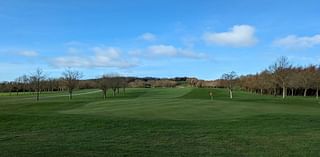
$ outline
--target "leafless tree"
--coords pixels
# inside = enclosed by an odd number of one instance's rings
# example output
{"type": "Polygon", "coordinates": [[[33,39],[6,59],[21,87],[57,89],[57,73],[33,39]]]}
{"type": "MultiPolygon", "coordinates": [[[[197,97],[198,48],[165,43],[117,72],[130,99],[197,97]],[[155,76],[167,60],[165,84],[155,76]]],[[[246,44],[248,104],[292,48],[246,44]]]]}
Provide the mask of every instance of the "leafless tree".
{"type": "Polygon", "coordinates": [[[108,98],[107,97],[107,91],[111,86],[111,80],[110,76],[109,76],[105,74],[106,75],[104,75],[100,78],[98,79],[98,83],[99,87],[102,91],[104,99],[108,98]]]}
{"type": "Polygon", "coordinates": [[[32,83],[33,85],[34,83],[34,87],[36,94],[36,100],[39,101],[40,94],[42,87],[42,83],[44,79],[45,81],[46,76],[43,71],[42,69],[38,68],[35,73],[31,74],[30,79],[32,83]]]}
{"type": "Polygon", "coordinates": [[[97,80],[93,80],[91,79],[89,80],[81,80],[79,83],[79,89],[94,89],[98,88],[98,84],[97,80]]]}
{"type": "Polygon", "coordinates": [[[235,79],[237,78],[237,74],[233,71],[232,72],[223,74],[221,78],[226,83],[226,87],[227,87],[229,91],[230,99],[234,98],[233,97],[233,91],[235,83],[235,79]]]}
{"type": "Polygon", "coordinates": [[[114,74],[112,73],[110,74],[105,75],[108,76],[109,81],[108,82],[109,86],[113,93],[113,96],[115,96],[117,92],[117,90],[119,94],[119,89],[121,86],[121,78],[118,74],[114,74]]]}
{"type": "Polygon", "coordinates": [[[290,78],[288,82],[288,88],[292,89],[291,90],[291,96],[294,96],[295,95],[295,91],[300,87],[300,74],[301,76],[300,71],[302,69],[298,68],[292,68],[290,71],[289,76],[290,74],[290,78]]]}
{"type": "Polygon", "coordinates": [[[19,94],[19,92],[23,87],[22,88],[23,84],[23,80],[21,76],[17,78],[16,78],[14,82],[14,88],[16,92],[17,97],[19,94]]]}
{"type": "Polygon", "coordinates": [[[299,74],[299,81],[300,87],[304,89],[304,94],[303,94],[305,98],[307,95],[307,91],[314,86],[315,80],[316,66],[312,65],[309,66],[304,68],[298,68],[300,69],[299,74]]]}
{"type": "Polygon", "coordinates": [[[110,79],[111,79],[110,84],[110,86],[113,92],[113,96],[117,95],[116,94],[117,89],[119,89],[120,82],[119,84],[120,79],[119,76],[118,76],[114,75],[116,76],[111,76],[110,79]]]}
{"type": "Polygon", "coordinates": [[[124,89],[123,90],[123,95],[127,94],[126,93],[126,88],[128,85],[128,79],[125,77],[121,77],[120,84],[120,88],[124,89]]]}
{"type": "Polygon", "coordinates": [[[195,86],[198,88],[202,88],[203,86],[204,81],[202,80],[198,80],[195,86]]]}
{"type": "Polygon", "coordinates": [[[260,93],[261,95],[265,92],[263,91],[267,91],[273,88],[274,85],[272,81],[272,74],[269,72],[271,71],[266,70],[262,71],[259,75],[258,73],[258,83],[257,81],[256,86],[260,88],[260,93]]]}
{"type": "Polygon", "coordinates": [[[23,87],[23,92],[27,92],[26,91],[29,84],[29,80],[30,81],[28,76],[27,75],[23,75],[22,77],[23,87]]]}
{"type": "Polygon", "coordinates": [[[73,91],[77,86],[79,82],[79,79],[82,78],[83,75],[79,71],[70,69],[69,67],[68,69],[67,69],[62,73],[64,82],[65,82],[65,84],[68,89],[69,94],[69,98],[71,101],[72,97],[73,91]]]}
{"type": "Polygon", "coordinates": [[[186,81],[190,86],[191,84],[191,87],[196,87],[196,85],[198,81],[198,79],[196,78],[187,78],[186,81]]]}
{"type": "Polygon", "coordinates": [[[283,100],[286,96],[287,87],[290,77],[290,71],[291,66],[289,62],[287,57],[281,56],[274,64],[270,66],[270,71],[272,71],[274,75],[275,76],[278,83],[278,85],[282,87],[282,94],[283,100]]]}
{"type": "Polygon", "coordinates": [[[127,85],[130,87],[135,88],[144,88],[146,85],[146,81],[140,80],[135,80],[131,82],[127,85]]]}

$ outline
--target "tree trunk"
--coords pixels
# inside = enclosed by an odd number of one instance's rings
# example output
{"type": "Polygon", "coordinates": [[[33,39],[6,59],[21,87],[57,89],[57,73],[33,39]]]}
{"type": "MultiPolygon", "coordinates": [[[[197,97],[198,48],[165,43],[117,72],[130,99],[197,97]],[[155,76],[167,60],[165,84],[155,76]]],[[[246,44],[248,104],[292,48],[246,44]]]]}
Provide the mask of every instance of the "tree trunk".
{"type": "Polygon", "coordinates": [[[283,85],[282,89],[283,88],[282,94],[283,96],[282,95],[283,99],[285,99],[286,93],[286,87],[283,85]]]}
{"type": "Polygon", "coordinates": [[[263,95],[263,89],[260,89],[260,95],[263,95]]]}
{"type": "Polygon", "coordinates": [[[37,100],[38,101],[39,101],[40,89],[40,82],[41,81],[37,80],[36,88],[37,100]]]}
{"type": "Polygon", "coordinates": [[[37,97],[37,101],[39,101],[39,97],[40,93],[41,92],[37,91],[36,96],[37,97]]]}
{"type": "Polygon", "coordinates": [[[307,95],[307,89],[308,91],[307,87],[305,90],[304,88],[304,97],[308,96],[307,95]]]}
{"type": "Polygon", "coordinates": [[[291,91],[291,95],[294,96],[294,88],[292,88],[291,91]]]}
{"type": "Polygon", "coordinates": [[[229,89],[230,99],[233,99],[233,94],[231,88],[230,91],[229,89]]]}
{"type": "Polygon", "coordinates": [[[107,96],[107,94],[106,90],[103,90],[104,99],[106,100],[107,96]]]}
{"type": "Polygon", "coordinates": [[[277,94],[277,87],[276,89],[275,87],[273,92],[275,93],[273,93],[275,97],[277,94]]]}
{"type": "Polygon", "coordinates": [[[319,88],[317,86],[316,93],[316,99],[319,99],[319,88]]]}
{"type": "Polygon", "coordinates": [[[72,100],[72,90],[70,90],[69,93],[69,99],[72,100]]]}

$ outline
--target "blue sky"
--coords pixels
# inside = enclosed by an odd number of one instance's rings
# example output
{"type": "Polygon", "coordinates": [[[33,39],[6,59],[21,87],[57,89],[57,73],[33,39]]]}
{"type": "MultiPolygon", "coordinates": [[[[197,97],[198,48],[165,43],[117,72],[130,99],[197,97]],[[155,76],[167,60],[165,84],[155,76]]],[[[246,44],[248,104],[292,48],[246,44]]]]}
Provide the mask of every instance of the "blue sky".
{"type": "Polygon", "coordinates": [[[144,77],[149,76],[160,77],[191,76],[209,80],[218,78],[225,72],[236,71],[239,75],[259,72],[266,68],[280,56],[287,56],[294,65],[320,64],[320,2],[313,0],[296,1],[288,0],[222,0],[218,1],[206,0],[110,0],[106,1],[96,0],[12,0],[8,1],[0,1],[0,81],[12,80],[21,75],[31,73],[41,67],[50,77],[59,77],[65,68],[70,67],[82,71],[86,78],[94,78],[105,73],[118,73],[123,75],[144,77]]]}

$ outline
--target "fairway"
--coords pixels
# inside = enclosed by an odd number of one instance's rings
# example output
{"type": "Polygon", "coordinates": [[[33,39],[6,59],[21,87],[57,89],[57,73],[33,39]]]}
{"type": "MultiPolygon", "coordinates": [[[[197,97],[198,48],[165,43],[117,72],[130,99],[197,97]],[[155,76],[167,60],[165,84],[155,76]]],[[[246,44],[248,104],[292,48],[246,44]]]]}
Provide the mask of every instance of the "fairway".
{"type": "Polygon", "coordinates": [[[184,88],[128,88],[126,94],[121,93],[114,97],[109,92],[107,100],[104,100],[99,90],[84,90],[76,91],[73,100],[68,100],[66,93],[46,93],[40,97],[40,101],[36,102],[34,96],[26,94],[14,95],[0,94],[0,156],[22,156],[26,157],[47,156],[53,157],[58,156],[90,156],[94,157],[103,156],[188,156],[192,157],[197,156],[266,156],[320,156],[320,103],[313,97],[289,97],[283,101],[280,97],[264,96],[238,91],[234,91],[234,99],[230,100],[226,89],[184,88]],[[210,99],[209,92],[213,92],[213,100],[210,99]]]}

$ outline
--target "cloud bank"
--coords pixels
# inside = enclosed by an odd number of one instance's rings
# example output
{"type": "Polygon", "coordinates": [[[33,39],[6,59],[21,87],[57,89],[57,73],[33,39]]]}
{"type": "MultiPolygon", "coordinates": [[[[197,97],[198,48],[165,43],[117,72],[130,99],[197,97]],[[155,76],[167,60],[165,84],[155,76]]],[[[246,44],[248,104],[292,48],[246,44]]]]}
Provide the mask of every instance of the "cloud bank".
{"type": "Polygon", "coordinates": [[[56,67],[62,68],[63,67],[73,67],[84,68],[105,67],[124,68],[128,68],[136,66],[136,64],[132,62],[126,60],[122,54],[121,51],[113,47],[105,47],[107,48],[101,47],[95,47],[93,48],[92,49],[92,55],[86,56],[78,56],[74,55],[70,56],[65,56],[57,57],[51,60],[51,64],[56,67]]]}
{"type": "Polygon", "coordinates": [[[152,45],[148,47],[144,50],[143,51],[147,56],[156,57],[177,57],[184,58],[197,59],[201,59],[205,57],[205,54],[203,53],[195,52],[192,50],[181,48],[176,47],[172,45],[165,45],[159,44],[161,45],[152,45]]]}

